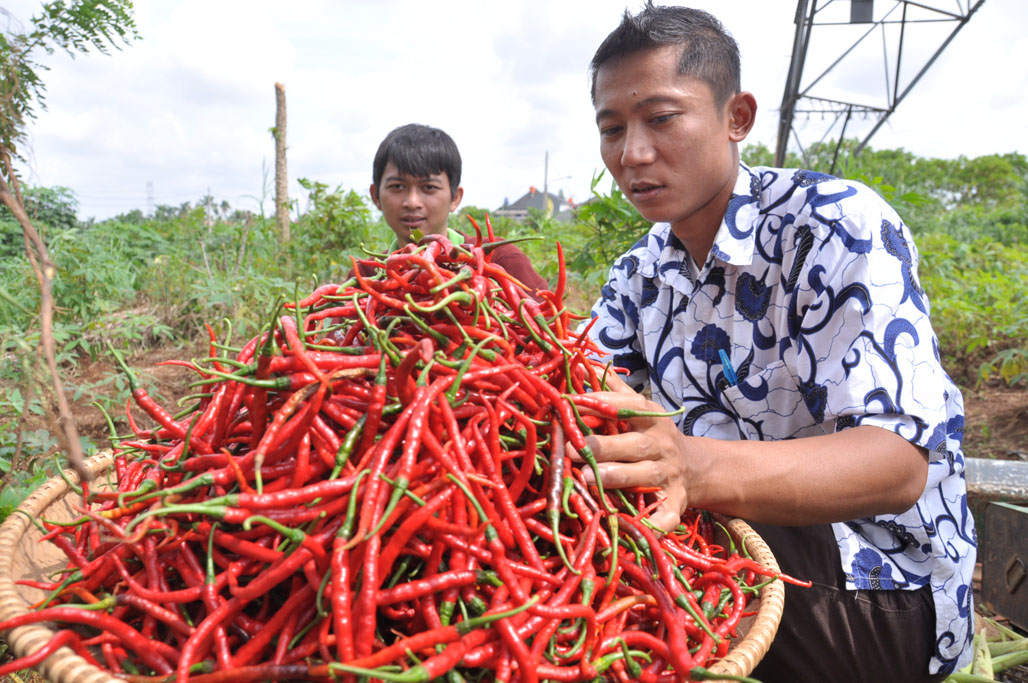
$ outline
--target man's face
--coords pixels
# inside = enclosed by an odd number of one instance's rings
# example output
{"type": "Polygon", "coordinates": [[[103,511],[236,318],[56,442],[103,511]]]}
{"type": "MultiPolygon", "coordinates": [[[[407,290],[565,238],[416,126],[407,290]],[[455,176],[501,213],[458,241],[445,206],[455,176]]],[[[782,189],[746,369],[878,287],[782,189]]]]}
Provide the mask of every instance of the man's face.
{"type": "Polygon", "coordinates": [[[452,197],[447,173],[436,173],[426,177],[418,177],[403,173],[391,161],[386,164],[380,186],[371,185],[370,192],[376,207],[380,209],[386,222],[396,235],[401,247],[412,241],[412,232],[418,230],[424,235],[434,234],[446,235],[448,215],[459,206],[464,191],[460,187],[452,197]]]}
{"type": "Polygon", "coordinates": [[[732,114],[734,97],[723,107],[716,107],[710,86],[698,79],[677,74],[679,47],[669,46],[629,54],[605,63],[596,72],[594,104],[603,161],[626,196],[648,221],[669,221],[676,234],[689,246],[688,236],[713,239],[734,186],[738,163],[735,143],[739,140],[732,114]]]}

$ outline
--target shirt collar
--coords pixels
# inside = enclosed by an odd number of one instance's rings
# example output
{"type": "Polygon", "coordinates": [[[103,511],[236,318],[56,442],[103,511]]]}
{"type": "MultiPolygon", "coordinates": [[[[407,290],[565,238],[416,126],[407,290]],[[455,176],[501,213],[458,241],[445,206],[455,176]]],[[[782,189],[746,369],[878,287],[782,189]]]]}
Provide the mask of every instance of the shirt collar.
{"type": "MultiPolygon", "coordinates": [[[[463,234],[451,228],[447,227],[447,237],[450,242],[455,245],[461,245],[465,243],[466,239],[463,234]]],[[[395,251],[399,248],[399,243],[395,236],[394,236],[388,248],[389,253],[395,251]]]]}
{"type": "MultiPolygon", "coordinates": [[[[760,179],[749,167],[740,162],[739,170],[731,198],[715,238],[707,263],[714,259],[737,266],[751,265],[755,246],[755,228],[761,207],[760,179]]],[[[655,223],[650,233],[651,239],[649,253],[651,261],[638,264],[642,273],[651,277],[658,275],[670,284],[681,287],[688,292],[693,281],[693,272],[684,247],[670,229],[670,223],[655,223]],[[686,281],[690,286],[684,288],[686,281]],[[676,283],[680,278],[685,281],[676,283]]]]}
{"type": "Polygon", "coordinates": [[[455,245],[460,245],[464,244],[465,240],[465,236],[461,233],[453,229],[448,227],[447,229],[448,233],[448,238],[451,243],[455,245]]]}
{"type": "Polygon", "coordinates": [[[755,228],[761,207],[761,191],[760,178],[747,166],[741,162],[733,192],[712,247],[711,256],[725,263],[740,266],[746,266],[752,263],[755,244],[755,228]]]}

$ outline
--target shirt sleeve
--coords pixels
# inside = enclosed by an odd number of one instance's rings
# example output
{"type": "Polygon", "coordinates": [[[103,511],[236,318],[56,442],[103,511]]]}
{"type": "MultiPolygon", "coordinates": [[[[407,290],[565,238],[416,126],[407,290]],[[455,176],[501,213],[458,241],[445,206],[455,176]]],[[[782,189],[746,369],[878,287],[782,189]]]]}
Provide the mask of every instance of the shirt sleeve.
{"type": "Polygon", "coordinates": [[[500,266],[526,286],[530,292],[549,289],[549,283],[536,272],[526,254],[514,244],[506,244],[495,249],[491,255],[491,263],[500,266]]]}
{"type": "Polygon", "coordinates": [[[917,279],[918,253],[908,230],[896,213],[870,189],[857,185],[857,195],[843,205],[840,217],[822,216],[810,229],[818,234],[798,278],[789,313],[791,354],[798,385],[809,410],[818,422],[827,423],[834,417],[836,430],[861,425],[876,425],[890,430],[931,451],[933,460],[958,452],[963,423],[961,396],[941,365],[937,339],[930,320],[928,300],[917,279]]]}
{"type": "Polygon", "coordinates": [[[627,370],[629,374],[623,378],[635,391],[641,391],[649,384],[649,371],[639,337],[639,295],[641,291],[640,275],[633,266],[636,258],[630,253],[619,259],[611,269],[597,301],[591,311],[591,320],[581,326],[580,331],[589,325],[589,336],[599,349],[601,354],[598,358],[601,362],[610,362],[616,367],[627,370]]]}

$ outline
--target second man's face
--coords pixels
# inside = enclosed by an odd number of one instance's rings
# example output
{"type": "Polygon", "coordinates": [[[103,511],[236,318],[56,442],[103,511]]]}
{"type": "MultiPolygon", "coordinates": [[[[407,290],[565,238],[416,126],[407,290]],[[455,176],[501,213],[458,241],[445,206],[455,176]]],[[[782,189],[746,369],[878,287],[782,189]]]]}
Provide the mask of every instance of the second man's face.
{"type": "Polygon", "coordinates": [[[446,235],[448,215],[458,207],[464,190],[460,187],[452,197],[447,173],[438,173],[425,177],[418,177],[403,173],[391,161],[386,164],[380,186],[371,185],[371,195],[376,207],[380,209],[386,222],[396,235],[399,245],[402,246],[412,241],[412,234],[416,229],[423,235],[446,235]]]}

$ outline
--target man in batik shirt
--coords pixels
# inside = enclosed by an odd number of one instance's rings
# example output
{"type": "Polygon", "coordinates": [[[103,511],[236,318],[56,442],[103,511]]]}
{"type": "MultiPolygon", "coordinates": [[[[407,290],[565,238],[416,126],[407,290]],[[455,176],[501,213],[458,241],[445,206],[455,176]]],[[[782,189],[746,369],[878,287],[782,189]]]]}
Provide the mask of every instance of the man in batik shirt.
{"type": "Polygon", "coordinates": [[[977,540],[967,507],[961,448],[963,420],[961,395],[941,366],[926,297],[917,280],[918,253],[902,220],[875,192],[859,184],[807,171],[746,167],[737,150],[755,121],[756,99],[740,89],[738,47],[716,19],[701,11],[648,5],[609,35],[592,59],[593,98],[603,160],[627,197],[654,226],[632,249],[616,261],[594,310],[591,336],[616,365],[628,371],[626,385],[600,395],[621,408],[658,408],[634,391],[648,386],[652,400],[678,417],[635,419],[628,434],[590,438],[603,482],[608,487],[661,486],[665,500],[650,519],[669,530],[688,506],[746,518],[767,541],[786,573],[815,581],[810,589],[787,586],[786,609],[776,640],[753,676],[763,681],[938,681],[967,662],[972,628],[971,578],[977,540]]]}

